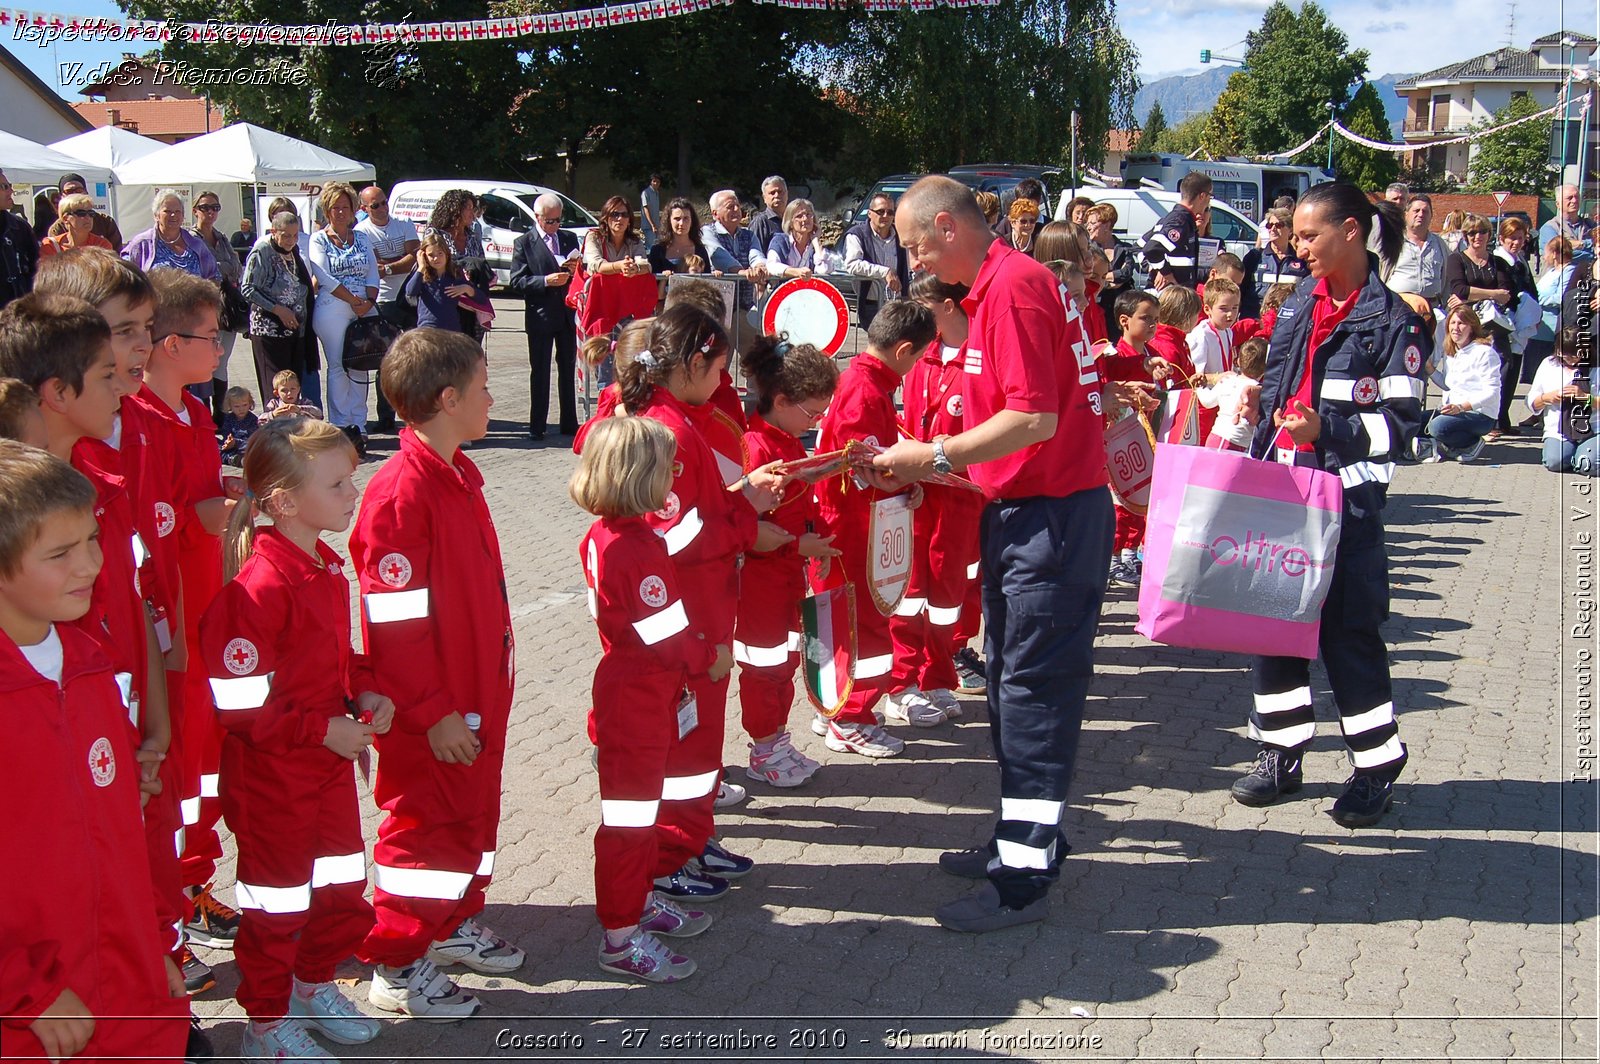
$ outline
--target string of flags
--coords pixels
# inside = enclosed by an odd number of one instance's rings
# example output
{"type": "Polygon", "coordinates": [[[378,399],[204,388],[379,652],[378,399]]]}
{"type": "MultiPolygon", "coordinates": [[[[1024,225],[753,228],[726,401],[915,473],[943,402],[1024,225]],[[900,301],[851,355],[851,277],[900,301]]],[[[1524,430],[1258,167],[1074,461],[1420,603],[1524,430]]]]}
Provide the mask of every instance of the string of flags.
{"type": "MultiPolygon", "coordinates": [[[[0,32],[9,32],[12,40],[48,45],[58,41],[129,42],[292,46],[359,46],[377,44],[424,44],[499,40],[597,29],[684,16],[732,4],[736,0],[632,0],[624,3],[504,18],[422,23],[342,23],[332,19],[320,24],[235,23],[212,19],[201,22],[76,16],[0,7],[0,32]]],[[[959,9],[992,6],[999,0],[752,0],[760,4],[797,9],[826,11],[858,8],[872,13],[925,12],[940,8],[959,9]]]]}

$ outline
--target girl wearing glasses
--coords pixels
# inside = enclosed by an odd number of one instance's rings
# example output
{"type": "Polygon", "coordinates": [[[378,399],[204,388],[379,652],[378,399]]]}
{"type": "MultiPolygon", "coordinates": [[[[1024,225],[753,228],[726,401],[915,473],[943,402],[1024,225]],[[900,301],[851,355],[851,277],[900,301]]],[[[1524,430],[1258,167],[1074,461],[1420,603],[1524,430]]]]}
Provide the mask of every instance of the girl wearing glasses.
{"type": "Polygon", "coordinates": [[[1243,261],[1244,279],[1240,286],[1242,297],[1240,312],[1241,318],[1260,318],[1261,304],[1268,290],[1275,284],[1294,285],[1309,274],[1309,270],[1295,252],[1292,240],[1292,211],[1275,207],[1266,213],[1263,223],[1265,240],[1261,246],[1250,251],[1243,261]]]}
{"type": "Polygon", "coordinates": [[[59,207],[61,220],[66,230],[55,236],[48,237],[40,243],[40,259],[62,252],[87,247],[97,247],[115,251],[107,239],[93,234],[93,206],[91,198],[85,194],[75,194],[62,197],[59,207]]]}

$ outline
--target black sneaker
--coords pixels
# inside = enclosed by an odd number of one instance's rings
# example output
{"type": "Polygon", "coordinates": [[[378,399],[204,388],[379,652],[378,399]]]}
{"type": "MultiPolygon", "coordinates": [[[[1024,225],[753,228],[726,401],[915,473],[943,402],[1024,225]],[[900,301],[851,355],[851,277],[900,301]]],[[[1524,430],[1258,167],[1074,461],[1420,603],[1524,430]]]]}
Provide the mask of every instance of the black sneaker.
{"type": "Polygon", "coordinates": [[[1253,806],[1269,805],[1281,795],[1297,793],[1302,787],[1302,756],[1271,748],[1262,748],[1250,772],[1233,783],[1231,790],[1232,797],[1242,804],[1253,806]]]}
{"type": "Polygon", "coordinates": [[[988,878],[988,866],[994,855],[987,846],[969,849],[941,853],[938,862],[940,869],[946,873],[966,879],[983,880],[988,878]]]}
{"type": "Polygon", "coordinates": [[[1346,781],[1345,790],[1333,805],[1330,814],[1337,823],[1347,828],[1368,827],[1379,822],[1392,805],[1394,777],[1386,775],[1358,774],[1353,775],[1346,781]]]}
{"type": "Polygon", "coordinates": [[[209,883],[194,898],[194,917],[185,925],[185,941],[215,949],[233,949],[240,920],[240,914],[214,897],[209,883]]]}
{"type": "Polygon", "coordinates": [[[987,689],[987,677],[985,664],[976,652],[970,648],[963,648],[954,655],[953,664],[958,680],[959,693],[969,695],[985,694],[987,689]]]}
{"type": "Polygon", "coordinates": [[[739,855],[725,849],[714,839],[708,841],[704,851],[699,858],[692,858],[685,866],[687,870],[701,877],[711,876],[730,880],[742,877],[750,873],[755,867],[754,859],[739,855]]]}
{"type": "Polygon", "coordinates": [[[193,954],[185,944],[180,947],[176,960],[184,980],[186,989],[190,996],[212,989],[215,985],[215,979],[211,968],[193,954]]]}
{"type": "Polygon", "coordinates": [[[198,1018],[190,1016],[190,1027],[183,1059],[185,1064],[205,1064],[215,1059],[215,1051],[213,1045],[201,1027],[198,1018]]]}
{"type": "Polygon", "coordinates": [[[654,890],[672,899],[700,902],[718,899],[728,893],[730,885],[728,880],[717,876],[692,872],[685,868],[666,876],[654,879],[654,890]]]}

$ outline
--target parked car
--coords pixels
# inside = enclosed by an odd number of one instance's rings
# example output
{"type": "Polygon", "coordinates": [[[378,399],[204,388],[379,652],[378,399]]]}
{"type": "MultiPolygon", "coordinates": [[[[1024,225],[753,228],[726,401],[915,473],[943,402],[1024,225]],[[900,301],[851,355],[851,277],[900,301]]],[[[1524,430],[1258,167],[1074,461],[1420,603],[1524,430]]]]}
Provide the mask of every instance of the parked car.
{"type": "MultiPolygon", "coordinates": [[[[1108,203],[1116,209],[1119,218],[1113,230],[1119,237],[1135,245],[1142,245],[1145,236],[1179,201],[1178,193],[1145,187],[1137,188],[1085,188],[1078,189],[1078,193],[1100,203],[1108,203]]],[[[1221,241],[1221,250],[1229,251],[1242,258],[1257,245],[1259,231],[1256,225],[1226,203],[1214,198],[1211,207],[1211,237],[1221,241]]],[[[1055,217],[1058,221],[1066,218],[1066,200],[1058,205],[1055,217]]]]}
{"type": "Polygon", "coordinates": [[[868,219],[867,212],[872,200],[881,195],[886,195],[897,204],[899,197],[926,174],[916,173],[902,173],[887,176],[879,180],[872,188],[868,194],[861,199],[849,218],[847,228],[868,219]]]}
{"type": "Polygon", "coordinates": [[[539,196],[547,193],[556,195],[563,204],[562,227],[582,240],[587,231],[600,224],[587,210],[557,190],[533,184],[473,179],[441,179],[437,180],[399,182],[390,192],[390,208],[393,215],[421,225],[427,222],[440,196],[449,189],[463,189],[479,196],[482,208],[481,222],[486,258],[495,275],[495,284],[502,287],[509,282],[514,240],[536,226],[534,203],[539,196]]]}
{"type": "Polygon", "coordinates": [[[953,167],[948,172],[949,176],[970,186],[976,191],[987,191],[1003,197],[1025,178],[1037,179],[1044,188],[1045,195],[1040,204],[1042,211],[1048,206],[1051,187],[1059,187],[1064,172],[1061,167],[1007,163],[984,163],[953,167]]]}

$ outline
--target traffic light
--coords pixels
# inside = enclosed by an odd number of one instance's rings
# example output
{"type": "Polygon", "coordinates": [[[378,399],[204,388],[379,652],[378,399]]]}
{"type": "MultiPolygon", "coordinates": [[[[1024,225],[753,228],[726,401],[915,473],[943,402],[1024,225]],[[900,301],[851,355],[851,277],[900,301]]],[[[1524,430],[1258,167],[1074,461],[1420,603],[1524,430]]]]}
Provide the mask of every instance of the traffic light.
{"type": "Polygon", "coordinates": [[[1210,49],[1202,49],[1200,53],[1200,62],[1203,64],[1207,64],[1210,62],[1212,54],[1210,49]]]}

